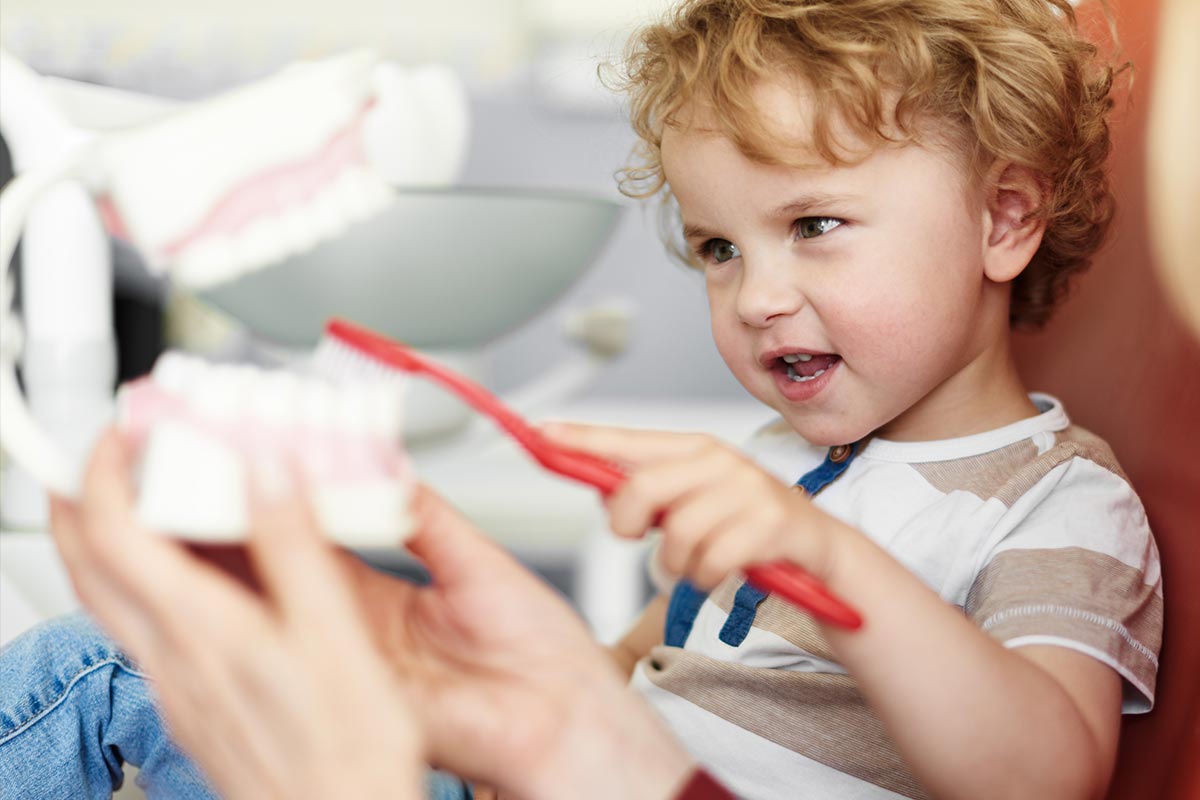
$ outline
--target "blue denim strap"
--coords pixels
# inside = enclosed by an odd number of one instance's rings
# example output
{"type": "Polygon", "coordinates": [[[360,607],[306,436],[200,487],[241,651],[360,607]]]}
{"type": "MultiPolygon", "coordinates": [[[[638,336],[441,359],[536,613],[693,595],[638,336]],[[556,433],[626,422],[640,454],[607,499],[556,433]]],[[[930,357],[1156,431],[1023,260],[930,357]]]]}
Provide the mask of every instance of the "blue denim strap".
{"type": "Polygon", "coordinates": [[[758,605],[766,598],[768,593],[753,586],[748,582],[744,582],[735,595],[734,602],[726,621],[719,634],[719,639],[726,644],[735,647],[739,646],[747,636],[755,618],[758,605]]]}
{"type": "Polygon", "coordinates": [[[834,457],[838,447],[830,448],[823,462],[797,480],[795,485],[800,486],[810,496],[815,495],[843,473],[861,450],[863,442],[861,440],[850,445],[840,446],[849,448],[848,454],[840,460],[835,461],[834,457]]]}
{"type": "Polygon", "coordinates": [[[684,579],[677,582],[670,599],[667,612],[664,635],[664,645],[674,647],[683,647],[707,594],[701,592],[684,579]]]}

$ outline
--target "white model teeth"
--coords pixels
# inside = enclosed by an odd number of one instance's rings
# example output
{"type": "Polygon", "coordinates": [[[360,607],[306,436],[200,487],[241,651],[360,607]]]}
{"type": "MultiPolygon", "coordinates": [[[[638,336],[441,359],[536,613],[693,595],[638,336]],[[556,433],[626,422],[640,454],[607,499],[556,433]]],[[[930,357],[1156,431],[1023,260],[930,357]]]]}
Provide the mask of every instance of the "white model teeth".
{"type": "Polygon", "coordinates": [[[283,259],[309,251],[322,242],[337,237],[353,223],[364,220],[385,208],[392,199],[392,191],[381,179],[359,166],[349,166],[328,186],[322,188],[308,201],[295,204],[274,215],[254,220],[235,233],[212,234],[184,247],[173,270],[184,284],[197,288],[206,288],[224,283],[271,265],[283,259]]]}
{"type": "Polygon", "coordinates": [[[153,368],[152,375],[155,382],[165,390],[174,394],[183,395],[187,393],[190,383],[203,368],[199,360],[176,351],[168,351],[158,358],[153,368]]]}
{"type": "Polygon", "coordinates": [[[401,433],[401,392],[396,384],[367,381],[334,383],[316,378],[302,378],[287,370],[264,370],[249,366],[214,364],[174,351],[163,354],[154,367],[147,404],[139,393],[128,405],[145,417],[122,422],[128,429],[145,422],[137,514],[147,526],[199,541],[241,541],[249,521],[246,462],[264,453],[279,452],[303,471],[306,489],[320,524],[332,539],[353,546],[394,544],[409,532],[412,523],[407,511],[411,482],[398,441],[401,433]]]}
{"type": "Polygon", "coordinates": [[[402,429],[401,398],[400,392],[393,386],[376,383],[369,388],[369,406],[368,415],[370,428],[372,433],[387,440],[394,440],[399,437],[402,429]]]}
{"type": "Polygon", "coordinates": [[[280,428],[292,427],[300,418],[298,405],[301,388],[299,379],[290,373],[281,371],[267,373],[258,381],[255,390],[251,393],[250,404],[251,413],[258,419],[269,426],[280,428]]]}
{"type": "Polygon", "coordinates": [[[367,434],[369,430],[369,421],[368,416],[369,402],[368,393],[365,387],[359,386],[348,386],[341,389],[338,393],[335,411],[334,426],[341,431],[352,436],[362,436],[367,434]]]}
{"type": "Polygon", "coordinates": [[[329,384],[319,380],[307,380],[302,382],[300,401],[300,417],[302,422],[311,428],[322,430],[332,426],[336,399],[334,390],[329,384]]]}
{"type": "Polygon", "coordinates": [[[335,384],[319,378],[302,379],[288,370],[264,370],[246,365],[215,365],[177,351],[168,351],[157,360],[152,373],[153,380],[164,392],[182,399],[197,416],[211,421],[226,422],[247,416],[262,424],[279,429],[301,424],[313,430],[336,430],[349,435],[395,440],[400,436],[402,428],[402,399],[399,385],[375,381],[335,384]]]}

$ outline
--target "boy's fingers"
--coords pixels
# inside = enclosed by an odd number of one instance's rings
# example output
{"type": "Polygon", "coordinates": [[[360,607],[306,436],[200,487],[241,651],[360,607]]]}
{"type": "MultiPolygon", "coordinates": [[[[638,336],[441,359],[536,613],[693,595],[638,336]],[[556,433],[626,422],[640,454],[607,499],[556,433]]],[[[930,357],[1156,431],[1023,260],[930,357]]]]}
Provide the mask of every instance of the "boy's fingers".
{"type": "Polygon", "coordinates": [[[613,494],[609,501],[610,514],[614,532],[620,535],[637,535],[662,519],[663,515],[673,516],[679,505],[688,501],[695,495],[708,494],[730,495],[732,491],[717,491],[732,488],[730,464],[714,450],[714,457],[706,457],[702,454],[691,459],[676,459],[648,464],[633,471],[628,481],[613,494]]]}
{"type": "Polygon", "coordinates": [[[542,424],[539,429],[548,439],[565,446],[614,460],[635,464],[661,459],[690,457],[711,447],[719,446],[713,438],[703,434],[655,431],[560,422],[542,424]]]}

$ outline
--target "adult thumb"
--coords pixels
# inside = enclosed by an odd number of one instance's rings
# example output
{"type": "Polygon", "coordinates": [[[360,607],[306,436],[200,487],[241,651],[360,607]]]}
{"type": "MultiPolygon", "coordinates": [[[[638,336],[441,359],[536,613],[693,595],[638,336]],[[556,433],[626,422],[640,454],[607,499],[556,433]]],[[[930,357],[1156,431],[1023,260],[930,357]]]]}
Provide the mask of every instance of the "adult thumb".
{"type": "Polygon", "coordinates": [[[419,483],[414,491],[410,506],[414,522],[414,531],[404,545],[430,572],[435,583],[449,585],[475,580],[493,581],[499,572],[522,568],[510,554],[485,535],[478,527],[431,488],[419,483]]]}

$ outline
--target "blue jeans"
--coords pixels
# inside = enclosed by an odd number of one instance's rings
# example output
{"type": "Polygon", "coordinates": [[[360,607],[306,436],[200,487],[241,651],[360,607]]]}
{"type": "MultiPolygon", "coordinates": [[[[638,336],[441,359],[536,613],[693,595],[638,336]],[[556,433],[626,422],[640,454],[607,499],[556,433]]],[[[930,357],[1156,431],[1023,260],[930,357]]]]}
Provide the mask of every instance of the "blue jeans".
{"type": "MultiPolygon", "coordinates": [[[[156,707],[147,678],[87,616],[75,614],[44,622],[0,649],[0,800],[87,800],[110,797],[124,780],[123,766],[127,763],[139,768],[137,783],[151,799],[200,800],[219,797],[193,763],[171,741],[156,707]]],[[[429,772],[428,800],[469,800],[472,792],[461,780],[443,773],[429,772]]]]}

